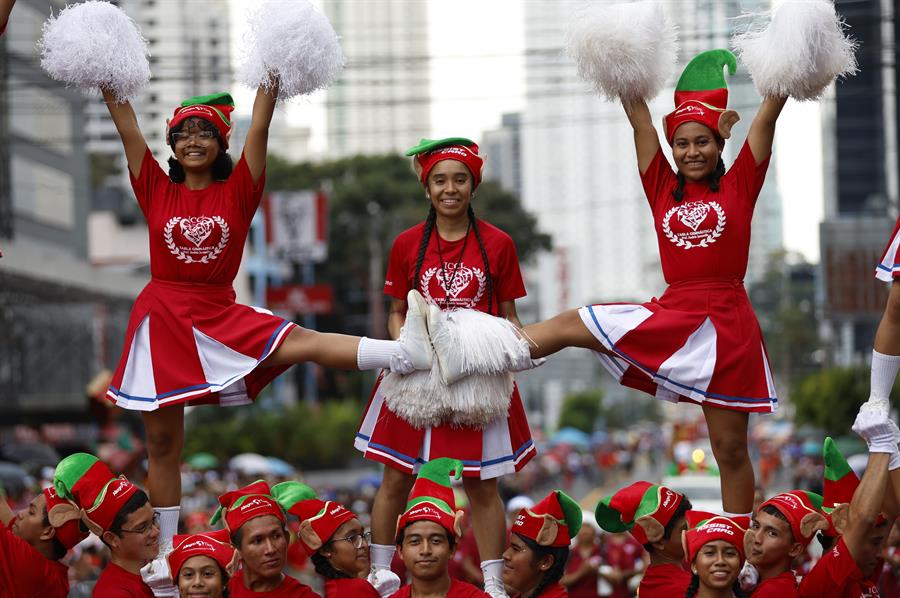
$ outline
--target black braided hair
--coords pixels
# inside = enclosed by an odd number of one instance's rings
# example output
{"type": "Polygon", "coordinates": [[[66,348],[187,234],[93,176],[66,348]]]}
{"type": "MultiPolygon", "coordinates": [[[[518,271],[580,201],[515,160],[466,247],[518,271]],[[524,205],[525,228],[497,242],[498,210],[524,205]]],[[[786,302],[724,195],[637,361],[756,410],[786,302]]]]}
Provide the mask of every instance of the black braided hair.
{"type": "Polygon", "coordinates": [[[418,289],[419,284],[421,268],[429,241],[436,222],[436,210],[432,204],[429,209],[425,222],[416,261],[411,288],[418,289]]]}
{"type": "MultiPolygon", "coordinates": [[[[698,573],[693,573],[692,576],[691,581],[686,591],[685,598],[693,598],[698,592],[700,583],[700,579],[698,573]]],[[[740,583],[737,579],[732,586],[732,593],[735,598],[747,598],[750,596],[740,587],[740,583]]]]}
{"type": "MultiPolygon", "coordinates": [[[[718,192],[720,185],[720,180],[726,171],[722,158],[719,156],[715,170],[707,177],[707,181],[712,192],[718,192]]],[[[672,192],[673,197],[676,202],[681,202],[683,198],[686,179],[684,175],[679,171],[677,174],[677,186],[672,192]]]]}
{"type": "MultiPolygon", "coordinates": [[[[471,226],[473,228],[479,247],[483,261],[487,279],[488,299],[488,314],[492,313],[493,298],[492,294],[493,290],[492,278],[488,256],[482,241],[479,228],[473,207],[470,202],[468,209],[468,215],[471,226]]],[[[498,316],[500,313],[498,299],[498,316]]]]}
{"type": "Polygon", "coordinates": [[[561,579],[565,572],[565,568],[569,555],[570,551],[568,546],[558,547],[546,546],[542,546],[530,538],[517,534],[517,535],[532,551],[531,565],[536,568],[538,561],[543,557],[549,555],[553,557],[554,561],[552,566],[541,575],[541,579],[538,585],[528,594],[527,598],[536,598],[540,596],[544,590],[556,583],[561,579]]]}
{"type": "Polygon", "coordinates": [[[349,579],[351,576],[335,568],[327,558],[321,552],[317,551],[310,558],[314,566],[316,572],[324,578],[328,580],[341,579],[349,579]]]}

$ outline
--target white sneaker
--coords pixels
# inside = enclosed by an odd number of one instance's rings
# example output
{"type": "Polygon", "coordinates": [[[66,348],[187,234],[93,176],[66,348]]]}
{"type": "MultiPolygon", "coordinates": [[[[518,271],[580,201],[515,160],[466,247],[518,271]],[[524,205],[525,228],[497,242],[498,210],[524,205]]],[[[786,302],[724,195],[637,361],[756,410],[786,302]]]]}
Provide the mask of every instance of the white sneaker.
{"type": "Polygon", "coordinates": [[[429,332],[436,357],[437,357],[442,379],[448,386],[470,374],[471,373],[465,370],[461,352],[454,342],[444,315],[436,305],[429,305],[428,317],[429,332]]]}
{"type": "Polygon", "coordinates": [[[407,294],[408,308],[405,323],[401,330],[398,340],[406,353],[415,370],[431,370],[433,362],[433,350],[430,338],[426,319],[428,306],[424,299],[419,292],[414,289],[407,294]]]}
{"type": "Polygon", "coordinates": [[[492,597],[490,598],[509,598],[502,580],[494,577],[486,577],[484,580],[484,591],[492,597]]]}

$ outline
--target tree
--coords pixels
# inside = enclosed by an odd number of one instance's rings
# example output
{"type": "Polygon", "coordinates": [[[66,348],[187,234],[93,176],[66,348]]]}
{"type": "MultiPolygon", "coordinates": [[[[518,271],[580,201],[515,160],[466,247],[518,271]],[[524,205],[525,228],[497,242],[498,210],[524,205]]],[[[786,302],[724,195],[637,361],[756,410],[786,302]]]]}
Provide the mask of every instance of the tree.
{"type": "Polygon", "coordinates": [[[573,393],[565,396],[559,418],[558,428],[572,427],[590,434],[595,430],[595,424],[600,415],[603,398],[603,392],[599,388],[586,391],[573,393]]]}

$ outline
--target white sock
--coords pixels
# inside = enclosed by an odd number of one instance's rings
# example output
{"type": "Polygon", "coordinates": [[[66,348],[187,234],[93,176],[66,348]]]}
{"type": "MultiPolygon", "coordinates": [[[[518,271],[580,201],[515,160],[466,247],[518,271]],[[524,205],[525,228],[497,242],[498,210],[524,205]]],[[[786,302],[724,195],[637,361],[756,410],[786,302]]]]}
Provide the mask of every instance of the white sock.
{"type": "Polygon", "coordinates": [[[159,515],[160,535],[159,542],[161,547],[167,544],[171,546],[174,535],[178,532],[178,527],[180,515],[180,506],[174,506],[170,507],[154,507],[154,511],[159,515]]]}
{"type": "Polygon", "coordinates": [[[728,512],[723,510],[723,514],[724,516],[729,518],[742,517],[752,517],[752,512],[742,513],[734,513],[728,512]]]}
{"type": "Polygon", "coordinates": [[[871,372],[871,395],[883,399],[889,399],[891,390],[900,367],[900,356],[886,355],[873,350],[871,372]]]}
{"type": "MultiPolygon", "coordinates": [[[[362,337],[359,342],[357,356],[357,365],[360,370],[387,369],[391,366],[390,361],[391,357],[397,355],[406,356],[405,352],[399,342],[394,340],[384,340],[374,339],[367,337],[362,337]]],[[[395,547],[391,547],[393,551],[395,547]]]]}
{"type": "Polygon", "coordinates": [[[501,580],[502,576],[503,563],[503,559],[497,559],[493,560],[488,560],[480,562],[480,566],[484,576],[485,582],[487,584],[489,579],[501,580]]]}
{"type": "Polygon", "coordinates": [[[374,544],[370,544],[370,559],[372,568],[376,570],[381,569],[390,569],[392,559],[396,550],[396,546],[392,545],[381,545],[372,543],[374,544]]]}

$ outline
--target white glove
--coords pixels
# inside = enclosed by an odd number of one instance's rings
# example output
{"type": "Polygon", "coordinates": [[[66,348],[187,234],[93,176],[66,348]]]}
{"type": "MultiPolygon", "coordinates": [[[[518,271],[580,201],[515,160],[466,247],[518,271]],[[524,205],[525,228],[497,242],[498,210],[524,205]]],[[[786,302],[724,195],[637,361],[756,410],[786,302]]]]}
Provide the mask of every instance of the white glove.
{"type": "Polygon", "coordinates": [[[140,572],[144,582],[152,591],[155,598],[179,598],[180,594],[171,577],[170,569],[168,564],[167,555],[171,550],[171,546],[168,551],[162,551],[158,557],[143,567],[140,572]]]}
{"type": "Polygon", "coordinates": [[[400,586],[400,579],[392,570],[383,568],[375,569],[373,568],[370,572],[367,581],[372,585],[382,598],[386,598],[399,590],[400,586]]]}
{"type": "Polygon", "coordinates": [[[402,355],[398,354],[392,354],[389,360],[391,372],[396,374],[405,375],[409,374],[416,370],[414,364],[409,359],[402,355]]]}
{"type": "Polygon", "coordinates": [[[888,411],[879,405],[874,405],[867,402],[861,406],[853,425],[852,430],[865,440],[869,448],[869,453],[893,453],[898,450],[897,439],[900,433],[896,424],[889,418],[888,411]]]}
{"type": "Polygon", "coordinates": [[[742,590],[746,592],[750,592],[756,587],[759,582],[759,574],[753,565],[746,561],[738,577],[738,581],[742,590]]]}

